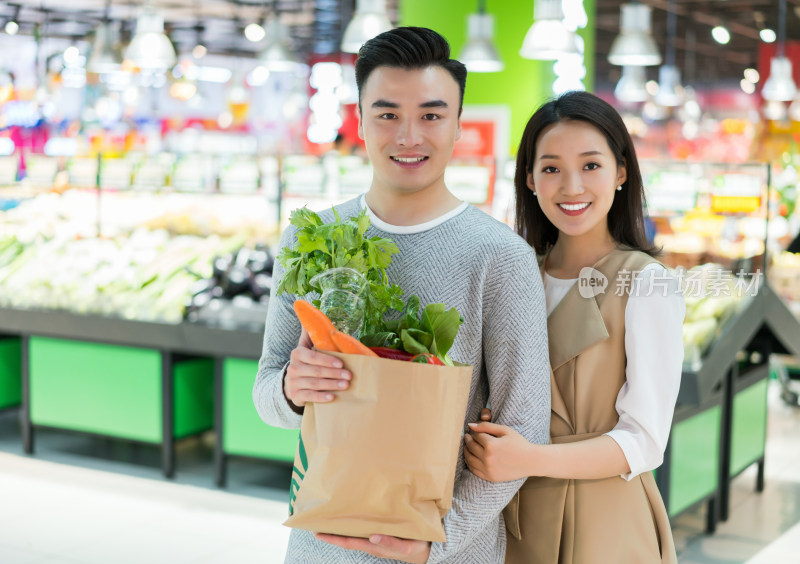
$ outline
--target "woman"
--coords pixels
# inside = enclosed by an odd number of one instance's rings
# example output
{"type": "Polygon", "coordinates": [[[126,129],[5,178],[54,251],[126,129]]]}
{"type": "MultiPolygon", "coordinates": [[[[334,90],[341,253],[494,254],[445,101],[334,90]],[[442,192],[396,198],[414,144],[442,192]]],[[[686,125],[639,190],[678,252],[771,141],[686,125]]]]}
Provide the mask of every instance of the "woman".
{"type": "Polygon", "coordinates": [[[644,192],[633,143],[617,111],[600,99],[586,92],[570,92],[543,105],[527,123],[518,153],[515,183],[517,198],[517,230],[537,251],[546,292],[552,393],[551,445],[533,445],[509,428],[487,422],[472,425],[465,439],[466,463],[477,476],[495,482],[530,477],[504,513],[508,531],[507,563],[622,563],[677,562],[667,513],[650,471],[661,464],[679,387],[682,361],[682,325],[685,307],[677,282],[653,256],[655,251],[647,244],[643,216],[644,192]]]}

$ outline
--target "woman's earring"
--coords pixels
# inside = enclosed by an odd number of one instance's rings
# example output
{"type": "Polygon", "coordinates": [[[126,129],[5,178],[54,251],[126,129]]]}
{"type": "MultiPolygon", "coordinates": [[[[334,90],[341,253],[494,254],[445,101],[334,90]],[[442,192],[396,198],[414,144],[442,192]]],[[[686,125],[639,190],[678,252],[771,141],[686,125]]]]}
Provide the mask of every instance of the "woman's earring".
{"type": "Polygon", "coordinates": [[[622,185],[618,185],[616,189],[616,191],[622,191],[623,188],[622,185]]]}
{"type": "Polygon", "coordinates": [[[535,191],[532,192],[532,193],[535,198],[537,195],[535,191]]]}

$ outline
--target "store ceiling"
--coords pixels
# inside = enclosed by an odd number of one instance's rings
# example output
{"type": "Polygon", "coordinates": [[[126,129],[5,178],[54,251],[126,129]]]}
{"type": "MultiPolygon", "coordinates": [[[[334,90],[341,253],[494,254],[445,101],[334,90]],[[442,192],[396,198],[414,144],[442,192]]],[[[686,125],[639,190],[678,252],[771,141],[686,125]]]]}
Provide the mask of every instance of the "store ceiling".
{"type": "MultiPolygon", "coordinates": [[[[248,41],[243,35],[244,26],[254,22],[263,23],[265,18],[277,13],[290,30],[294,48],[301,53],[327,54],[337,52],[343,28],[342,22],[350,21],[356,0],[153,0],[166,23],[166,29],[179,52],[191,50],[199,38],[211,53],[253,57],[261,45],[248,41]]],[[[9,19],[15,16],[20,26],[19,34],[31,34],[38,23],[42,34],[53,37],[85,38],[107,14],[111,20],[120,22],[124,42],[134,31],[136,18],[145,2],[141,0],[18,0],[10,2],[0,2],[0,27],[9,19]]],[[[390,19],[396,23],[398,0],[386,0],[390,19]]]]}
{"type": "MultiPolygon", "coordinates": [[[[167,29],[180,52],[190,50],[199,37],[211,52],[245,56],[254,55],[259,46],[243,38],[242,29],[249,23],[262,20],[271,13],[277,13],[290,28],[295,49],[306,54],[336,52],[344,23],[350,20],[356,0],[154,0],[167,21],[167,29]]],[[[745,67],[756,66],[759,40],[758,32],[763,26],[778,30],[778,0],[675,0],[677,16],[676,61],[686,82],[700,86],[739,81],[745,67]],[[711,27],[723,23],[728,26],[732,40],[725,46],[717,44],[710,36],[711,27]]],[[[30,34],[37,23],[48,36],[83,38],[91,32],[106,13],[113,20],[121,22],[122,34],[128,36],[132,33],[136,16],[143,2],[138,0],[17,0],[0,3],[0,25],[15,15],[21,25],[20,32],[30,34]]],[[[619,78],[620,68],[608,64],[605,55],[618,31],[621,0],[596,0],[596,89],[611,88],[619,78]]],[[[666,23],[670,0],[642,0],[653,9],[653,34],[663,54],[666,46],[666,23]]],[[[786,26],[788,39],[800,40],[800,0],[786,0],[788,8],[786,26]]],[[[386,0],[390,19],[396,23],[399,0],[386,0]]],[[[530,13],[530,0],[517,0],[525,12],[530,13]]],[[[648,72],[655,78],[657,70],[651,67],[648,72]]],[[[490,12],[492,5],[492,0],[487,3],[490,12]]]]}
{"type": "MultiPolygon", "coordinates": [[[[757,67],[760,40],[759,31],[765,27],[778,31],[779,0],[676,0],[674,4],[677,17],[675,46],[676,64],[681,71],[684,82],[701,88],[722,83],[739,83],[746,67],[757,67]],[[711,29],[717,25],[726,25],[732,38],[727,45],[720,45],[711,37],[711,29]]],[[[619,30],[620,8],[621,1],[596,0],[596,50],[597,54],[596,88],[613,88],[620,76],[620,68],[609,64],[604,58],[619,30]]],[[[642,0],[641,3],[651,6],[653,34],[663,56],[665,52],[667,29],[667,11],[673,3],[668,0],[642,0]]],[[[787,0],[786,38],[792,40],[800,40],[800,0],[787,0]]],[[[648,78],[657,78],[657,67],[648,69],[648,78]]]]}

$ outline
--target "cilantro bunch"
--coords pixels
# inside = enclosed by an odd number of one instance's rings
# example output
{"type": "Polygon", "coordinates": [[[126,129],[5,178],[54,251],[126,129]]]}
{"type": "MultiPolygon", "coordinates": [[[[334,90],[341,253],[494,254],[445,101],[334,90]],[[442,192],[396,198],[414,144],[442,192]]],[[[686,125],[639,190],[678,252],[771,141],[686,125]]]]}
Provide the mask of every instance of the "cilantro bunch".
{"type": "MultiPolygon", "coordinates": [[[[385,269],[391,264],[392,256],[400,251],[391,239],[374,236],[370,238],[364,236],[371,222],[364,209],[355,217],[342,220],[334,209],[335,222],[324,223],[316,213],[304,207],[293,211],[289,222],[298,229],[296,243],[292,248],[284,247],[276,258],[285,269],[285,274],[279,284],[277,295],[287,292],[301,297],[311,292],[321,293],[321,288],[311,284],[311,279],[316,275],[333,268],[346,267],[354,269],[366,278],[369,288],[366,297],[365,317],[360,333],[369,334],[385,330],[382,316],[390,309],[399,311],[403,309],[402,290],[398,285],[389,283],[385,269]]],[[[314,305],[319,307],[319,300],[315,300],[314,305]]]]}

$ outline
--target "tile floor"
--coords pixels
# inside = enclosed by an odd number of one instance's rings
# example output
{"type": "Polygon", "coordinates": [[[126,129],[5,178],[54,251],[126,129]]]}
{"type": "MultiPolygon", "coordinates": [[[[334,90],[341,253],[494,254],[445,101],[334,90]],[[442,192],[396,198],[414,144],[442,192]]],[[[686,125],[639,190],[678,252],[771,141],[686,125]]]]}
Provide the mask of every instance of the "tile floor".
{"type": "MultiPolygon", "coordinates": [[[[146,564],[167,562],[177,564],[269,564],[282,562],[289,531],[280,525],[286,512],[289,467],[235,459],[229,466],[229,486],[222,491],[213,485],[211,436],[183,442],[179,448],[176,480],[165,480],[160,473],[158,449],[53,430],[39,430],[36,435],[36,457],[23,456],[16,412],[0,412],[0,564],[146,564]]],[[[787,406],[777,397],[777,386],[771,386],[765,491],[760,494],[754,492],[755,468],[747,469],[733,484],[730,518],[711,536],[703,534],[704,507],[686,513],[674,520],[673,528],[681,564],[787,564],[800,562],[800,409],[787,406]]]]}

